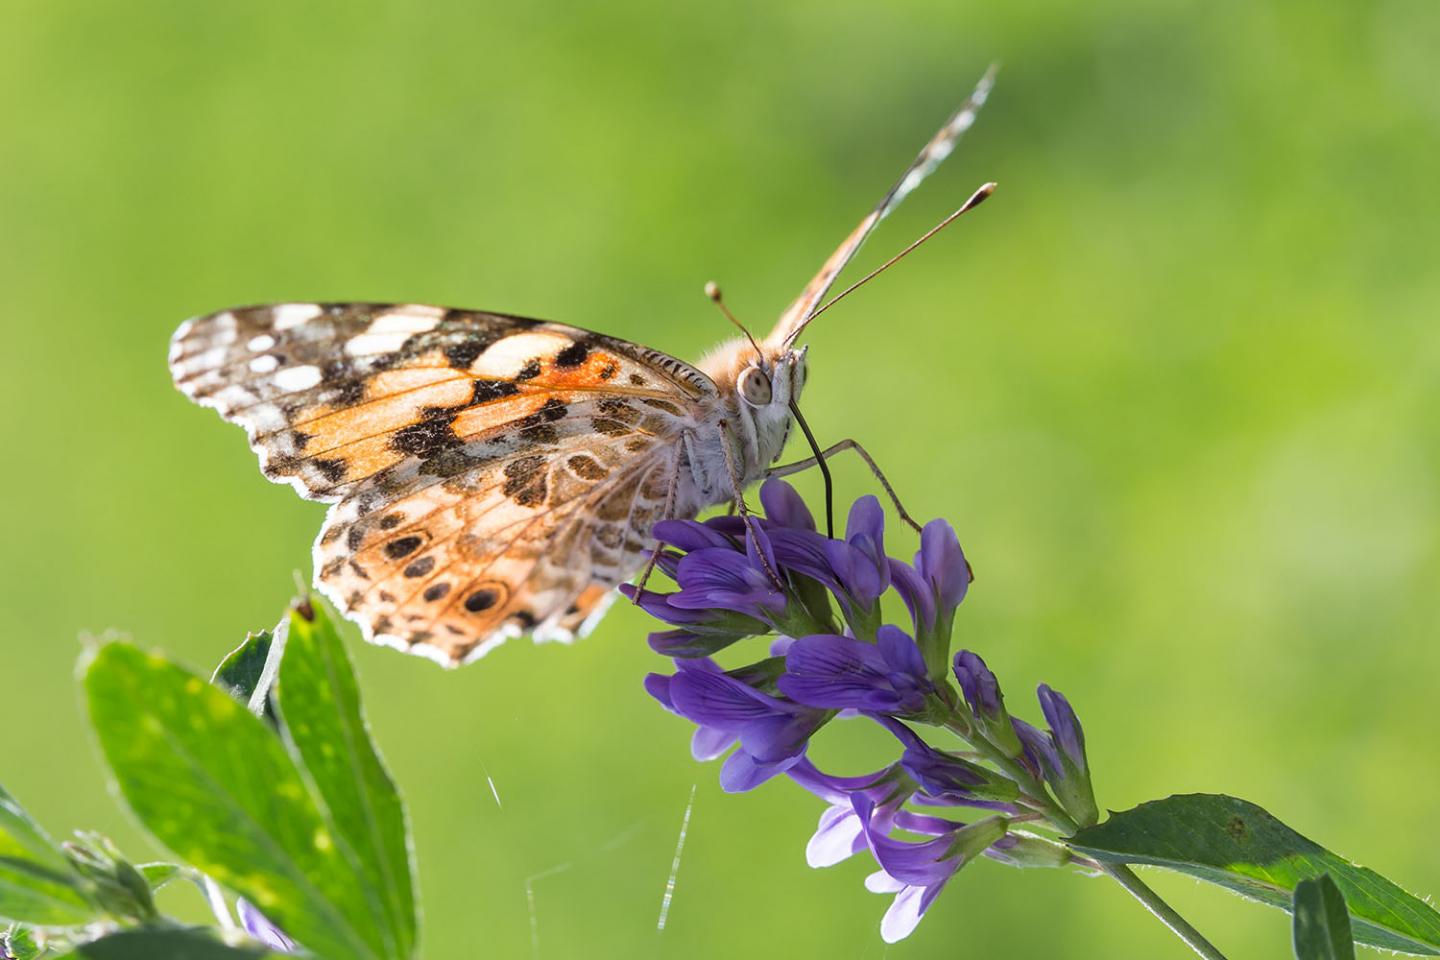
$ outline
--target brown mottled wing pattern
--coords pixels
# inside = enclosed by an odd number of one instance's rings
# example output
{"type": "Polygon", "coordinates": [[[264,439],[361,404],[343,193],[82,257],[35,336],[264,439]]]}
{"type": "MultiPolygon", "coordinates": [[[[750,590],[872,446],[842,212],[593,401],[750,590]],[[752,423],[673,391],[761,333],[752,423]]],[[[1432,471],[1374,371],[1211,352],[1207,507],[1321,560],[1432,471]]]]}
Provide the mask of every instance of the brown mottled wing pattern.
{"type": "Polygon", "coordinates": [[[952,151],[960,136],[972,126],[992,87],[997,68],[993,65],[981,79],[968,98],[951,116],[920,152],[912,163],[876,206],[859,224],[827,260],[799,297],[788,307],[767,339],[772,346],[787,349],[792,346],[823,301],[839,275],[853,258],[877,224],[899,205],[952,151]]]}
{"type": "Polygon", "coordinates": [[[525,632],[566,639],[601,609],[613,586],[635,572],[650,547],[649,528],[672,509],[682,436],[715,398],[714,383],[685,363],[652,350],[564,325],[493,314],[414,305],[286,304],[226,311],[186,323],[172,342],[171,367],[178,386],[192,398],[244,426],[268,476],[333,506],[314,550],[318,585],[375,639],[452,664],[474,659],[508,636],[525,632]]]}

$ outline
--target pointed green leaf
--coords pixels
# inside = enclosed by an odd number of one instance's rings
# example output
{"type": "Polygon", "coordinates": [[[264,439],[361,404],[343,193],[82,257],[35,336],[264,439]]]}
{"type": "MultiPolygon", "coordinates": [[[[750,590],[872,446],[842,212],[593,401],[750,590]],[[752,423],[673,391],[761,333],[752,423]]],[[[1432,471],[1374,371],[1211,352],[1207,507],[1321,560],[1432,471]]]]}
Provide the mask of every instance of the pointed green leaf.
{"type": "Polygon", "coordinates": [[[131,929],[106,936],[74,948],[65,958],[84,958],[88,960],[280,960],[280,956],[255,943],[233,946],[223,943],[209,928],[181,928],[131,929]]]}
{"type": "Polygon", "coordinates": [[[338,843],[373,899],[372,909],[385,917],[383,952],[387,957],[404,958],[413,955],[416,938],[416,912],[405,810],[399,794],[372,742],[362,710],[355,674],[347,653],[331,621],[320,607],[305,602],[292,612],[284,656],[280,666],[277,698],[285,732],[290,738],[317,788],[338,843]]]}
{"type": "Polygon", "coordinates": [[[280,651],[280,646],[274,643],[274,635],[269,630],[249,634],[243,642],[223,659],[212,677],[212,683],[227,690],[239,701],[249,706],[258,688],[264,687],[264,713],[267,719],[275,721],[268,694],[275,679],[275,666],[270,662],[280,651]]]}
{"type": "Polygon", "coordinates": [[[1354,960],[1355,956],[1348,910],[1342,894],[1329,875],[1301,881],[1296,887],[1293,903],[1293,944],[1297,960],[1354,960]]]}
{"type": "Polygon", "coordinates": [[[299,770],[274,730],[218,687],[158,656],[124,643],[112,643],[99,650],[83,675],[93,727],[123,796],[142,824],[177,856],[253,902],[291,936],[321,956],[377,960],[382,957],[382,920],[371,910],[363,883],[337,848],[334,836],[299,770]]]}
{"type": "Polygon", "coordinates": [[[1165,866],[1226,887],[1245,897],[1289,910],[1292,906],[1292,895],[1299,881],[1329,873],[1349,908],[1356,942],[1412,954],[1440,955],[1440,912],[1373,871],[1349,862],[1296,832],[1253,803],[1222,795],[1190,794],[1145,803],[1129,811],[1113,814],[1106,822],[1079,831],[1068,843],[1075,850],[1103,861],[1165,866]]]}
{"type": "Polygon", "coordinates": [[[86,891],[86,885],[59,848],[4,789],[0,787],[0,919],[43,926],[69,926],[86,924],[100,916],[100,910],[86,891]]]}

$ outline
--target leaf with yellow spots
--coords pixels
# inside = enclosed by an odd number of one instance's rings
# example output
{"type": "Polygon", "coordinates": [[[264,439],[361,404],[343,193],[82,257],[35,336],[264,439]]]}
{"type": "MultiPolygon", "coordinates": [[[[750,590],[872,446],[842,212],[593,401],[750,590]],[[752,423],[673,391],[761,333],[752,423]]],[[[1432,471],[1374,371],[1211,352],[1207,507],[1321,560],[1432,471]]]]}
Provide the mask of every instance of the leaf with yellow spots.
{"type": "Polygon", "coordinates": [[[397,939],[365,890],[375,879],[359,871],[334,843],[316,843],[317,837],[330,835],[330,825],[300,763],[275,730],[224,691],[165,659],[116,641],[98,649],[85,669],[83,681],[92,724],[123,798],[150,833],[177,857],[256,905],[273,922],[318,956],[367,960],[398,960],[397,939]]]}
{"type": "Polygon", "coordinates": [[[416,941],[416,909],[404,807],[398,791],[369,736],[351,663],[330,619],[319,606],[306,603],[291,612],[276,697],[288,740],[296,748],[328,815],[329,832],[316,834],[317,846],[337,845],[356,874],[368,878],[365,888],[373,911],[386,917],[387,954],[410,956],[416,941]]]}

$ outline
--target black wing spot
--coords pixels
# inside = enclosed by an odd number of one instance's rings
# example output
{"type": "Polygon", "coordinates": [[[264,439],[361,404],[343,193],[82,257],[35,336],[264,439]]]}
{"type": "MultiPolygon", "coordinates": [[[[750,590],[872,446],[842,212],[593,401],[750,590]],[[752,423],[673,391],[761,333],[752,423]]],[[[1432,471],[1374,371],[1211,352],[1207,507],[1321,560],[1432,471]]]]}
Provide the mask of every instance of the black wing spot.
{"type": "Polygon", "coordinates": [[[423,458],[430,458],[443,451],[460,445],[462,442],[452,430],[452,418],[424,420],[398,430],[392,437],[390,445],[398,451],[423,458]]]}
{"type": "Polygon", "coordinates": [[[316,459],[311,462],[329,483],[337,483],[345,476],[347,468],[346,461],[339,459],[316,459]]]}
{"type": "Polygon", "coordinates": [[[433,585],[427,588],[422,595],[423,599],[427,602],[434,602],[446,596],[449,592],[451,588],[451,584],[447,582],[442,582],[433,585]]]}
{"type": "Polygon", "coordinates": [[[482,612],[494,606],[498,600],[498,594],[492,589],[482,589],[474,592],[464,601],[464,606],[467,611],[474,613],[482,612]]]}
{"type": "Polygon", "coordinates": [[[462,369],[470,367],[476,358],[491,346],[494,341],[483,337],[477,337],[450,344],[444,351],[447,360],[452,367],[462,369]]]}
{"type": "Polygon", "coordinates": [[[404,568],[403,575],[407,578],[416,578],[424,576],[432,571],[435,566],[435,558],[432,556],[427,556],[416,560],[404,568]]]}
{"type": "Polygon", "coordinates": [[[581,365],[588,358],[590,351],[590,346],[583,341],[576,341],[556,355],[554,359],[555,366],[561,368],[567,368],[581,365]]]}
{"type": "Polygon", "coordinates": [[[411,535],[387,543],[384,547],[385,554],[392,560],[398,560],[413,552],[421,545],[422,541],[419,536],[411,535]]]}
{"type": "Polygon", "coordinates": [[[514,383],[505,380],[479,379],[474,382],[471,401],[472,405],[480,405],[516,394],[519,390],[514,383]]]}

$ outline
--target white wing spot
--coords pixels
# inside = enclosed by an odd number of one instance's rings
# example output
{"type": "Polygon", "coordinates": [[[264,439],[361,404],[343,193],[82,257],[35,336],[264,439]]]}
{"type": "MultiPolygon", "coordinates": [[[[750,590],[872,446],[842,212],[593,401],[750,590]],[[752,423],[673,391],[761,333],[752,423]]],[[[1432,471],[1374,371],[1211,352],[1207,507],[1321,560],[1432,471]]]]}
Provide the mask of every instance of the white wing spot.
{"type": "Polygon", "coordinates": [[[249,365],[252,372],[259,374],[264,374],[272,372],[278,367],[279,363],[278,359],[273,355],[265,355],[252,359],[249,365]]]}
{"type": "Polygon", "coordinates": [[[367,333],[352,338],[345,343],[344,352],[352,356],[366,356],[393,352],[399,350],[411,334],[405,332],[385,333],[367,333]]]}
{"type": "Polygon", "coordinates": [[[377,316],[365,332],[370,335],[423,333],[433,329],[439,323],[444,311],[438,308],[410,305],[377,316]]]}
{"type": "Polygon", "coordinates": [[[275,338],[267,334],[263,334],[253,337],[247,344],[247,348],[253,352],[262,352],[271,349],[276,343],[275,338]]]}
{"type": "Polygon", "coordinates": [[[276,331],[284,331],[307,322],[321,315],[323,311],[321,307],[315,304],[283,304],[275,307],[273,311],[274,320],[273,326],[276,331]]]}
{"type": "Polygon", "coordinates": [[[470,369],[473,373],[490,377],[505,378],[514,376],[530,361],[536,358],[553,356],[572,344],[572,339],[559,333],[533,332],[509,335],[499,340],[477,359],[470,369]]]}
{"type": "Polygon", "coordinates": [[[283,391],[297,391],[309,389],[320,383],[322,377],[320,369],[313,365],[307,365],[283,369],[274,375],[274,384],[283,391]]]}

